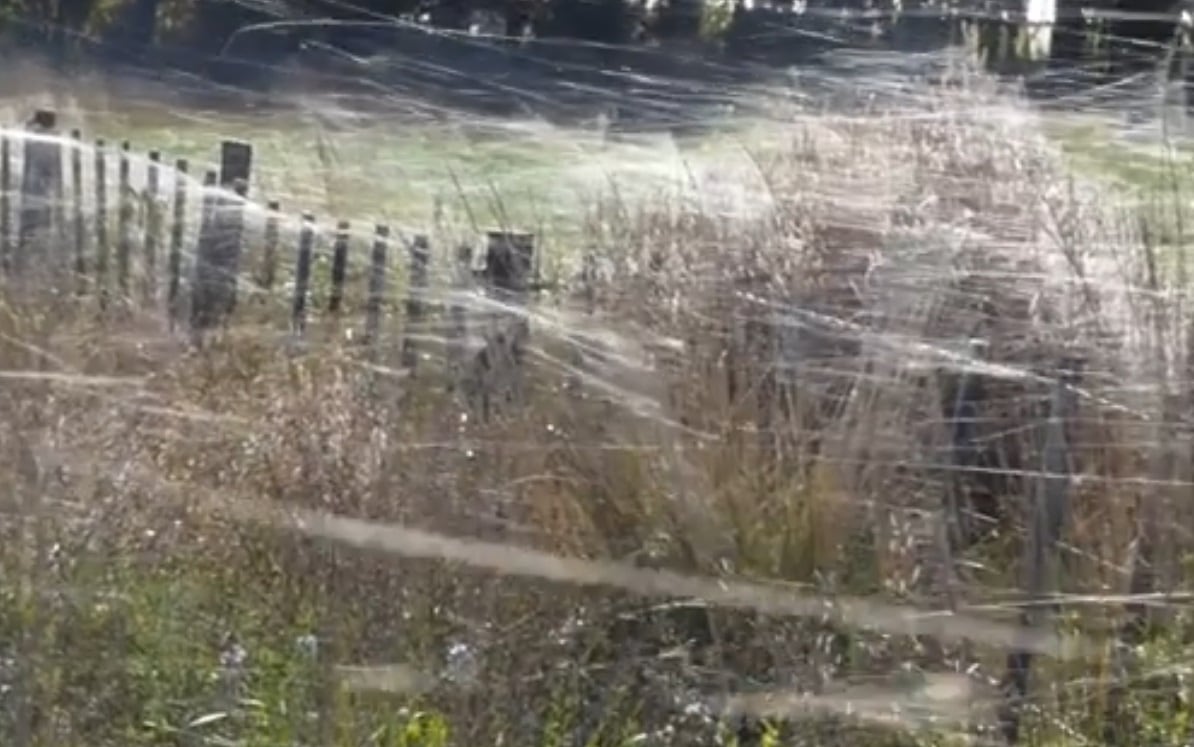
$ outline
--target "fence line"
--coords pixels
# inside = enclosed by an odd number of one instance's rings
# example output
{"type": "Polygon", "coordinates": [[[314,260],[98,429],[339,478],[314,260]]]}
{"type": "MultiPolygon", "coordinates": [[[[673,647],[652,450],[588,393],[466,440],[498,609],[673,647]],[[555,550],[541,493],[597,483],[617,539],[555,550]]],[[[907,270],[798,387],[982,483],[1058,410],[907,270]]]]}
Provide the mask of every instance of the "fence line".
{"type": "MultiPolygon", "coordinates": [[[[100,310],[116,307],[161,312],[170,331],[185,331],[193,343],[200,345],[208,334],[231,323],[242,291],[274,298],[284,288],[291,293],[288,324],[292,338],[302,340],[314,316],[338,319],[359,315],[369,356],[376,360],[383,349],[397,349],[402,368],[420,369],[432,350],[422,343],[436,306],[429,301],[433,248],[427,234],[404,240],[404,255],[391,254],[392,231],[385,225],[374,225],[369,251],[354,256],[349,220],[334,218],[328,284],[324,284],[315,215],[302,214],[290,262],[282,229],[283,213],[279,200],[262,198],[264,231],[260,242],[245,239],[254,155],[251,143],[224,140],[220,146],[218,169],[203,170],[194,229],[189,224],[194,189],[190,164],[182,158],[167,166],[159,149],[147,152],[141,188],[133,180],[133,145],[125,139],[115,151],[102,136],[88,146],[79,128],[59,139],[55,112],[37,111],[22,132],[12,129],[0,131],[0,265],[8,275],[19,273],[32,261],[72,280],[73,292],[81,298],[95,297],[100,310]],[[399,342],[393,347],[383,339],[392,260],[405,255],[406,301],[393,307],[403,316],[399,342]],[[363,305],[354,301],[353,280],[363,278],[363,305]],[[282,273],[293,276],[293,285],[281,285],[282,273]],[[87,147],[92,149],[90,169],[85,164],[87,147]]],[[[451,389],[459,389],[460,375],[517,382],[508,369],[521,365],[520,350],[529,331],[525,312],[530,293],[540,287],[534,280],[534,234],[493,231],[486,233],[485,269],[473,271],[471,247],[459,247],[449,259],[451,300],[447,305],[446,357],[451,389]],[[482,276],[482,291],[504,304],[502,313],[472,312],[465,307],[476,274],[482,276]],[[467,343],[472,326],[486,342],[471,352],[467,343]]]]}

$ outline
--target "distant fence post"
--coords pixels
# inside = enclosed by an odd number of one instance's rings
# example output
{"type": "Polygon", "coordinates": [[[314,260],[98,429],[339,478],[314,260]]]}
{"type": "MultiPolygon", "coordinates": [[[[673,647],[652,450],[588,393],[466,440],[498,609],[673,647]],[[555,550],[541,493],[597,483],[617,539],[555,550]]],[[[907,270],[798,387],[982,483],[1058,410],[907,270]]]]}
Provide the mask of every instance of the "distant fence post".
{"type": "MultiPolygon", "coordinates": [[[[597,311],[597,286],[599,271],[596,252],[592,249],[588,249],[583,256],[579,275],[580,289],[580,296],[584,303],[585,313],[591,316],[597,311]]],[[[582,345],[574,344],[571,348],[571,362],[575,370],[567,376],[566,385],[566,391],[573,395],[579,395],[583,389],[583,372],[586,362],[586,357],[582,345]]]]}
{"type": "Polygon", "coordinates": [[[190,309],[190,326],[192,335],[199,335],[211,325],[213,299],[209,297],[210,276],[213,272],[211,265],[211,259],[216,250],[212,247],[215,237],[213,226],[217,209],[217,200],[216,193],[218,176],[216,171],[208,170],[204,174],[200,221],[194,262],[190,272],[191,280],[189,293],[190,309]]]}
{"type": "Polygon", "coordinates": [[[191,315],[193,331],[199,333],[225,321],[236,307],[237,279],[242,251],[243,225],[243,205],[248,189],[252,159],[251,145],[237,141],[224,141],[221,145],[221,160],[218,191],[213,191],[208,218],[202,226],[197,251],[191,315]]]}
{"type": "MultiPolygon", "coordinates": [[[[1028,535],[1025,539],[1021,571],[1028,602],[1021,611],[1021,625],[1028,633],[1035,633],[1045,617],[1045,610],[1041,603],[1050,576],[1056,572],[1057,550],[1068,514],[1071,477],[1069,464],[1070,454],[1065,431],[1066,423],[1075,417],[1077,402],[1076,388],[1081,378],[1081,361],[1068,359],[1062,362],[1051,399],[1042,454],[1042,466],[1029,516],[1028,535]]],[[[1019,742],[1022,709],[1027,700],[1032,662],[1032,653],[1025,649],[1014,649],[1008,655],[1006,672],[1003,680],[1004,700],[1000,707],[999,720],[1004,737],[1010,745],[1019,742]]]]}
{"type": "Polygon", "coordinates": [[[428,290],[428,275],[430,252],[428,237],[421,235],[416,235],[409,247],[409,277],[405,310],[404,331],[401,358],[401,366],[410,370],[417,367],[418,357],[418,345],[415,339],[425,332],[424,327],[426,320],[426,305],[425,300],[428,290]]]}
{"type": "Polygon", "coordinates": [[[86,259],[86,244],[87,230],[85,216],[85,197],[83,183],[83,147],[81,130],[76,129],[71,132],[71,188],[73,199],[73,215],[74,269],[79,292],[85,292],[87,284],[86,279],[87,266],[86,259]]]}
{"type": "Polygon", "coordinates": [[[178,159],[175,164],[171,231],[169,252],[167,262],[167,311],[170,328],[173,329],[181,315],[182,246],[185,233],[185,215],[187,186],[189,166],[186,159],[178,159]]]}
{"type": "Polygon", "coordinates": [[[252,149],[249,144],[237,141],[226,141],[222,143],[221,160],[221,188],[230,191],[235,196],[225,199],[221,212],[219,260],[223,269],[222,282],[218,286],[223,294],[219,311],[223,318],[228,318],[234,311],[237,305],[240,264],[243,252],[244,210],[251,177],[252,149]]]}
{"type": "Polygon", "coordinates": [[[11,149],[9,135],[5,132],[0,132],[0,269],[6,272],[10,269],[12,253],[11,196],[12,185],[11,162],[11,149]]]}
{"type": "Polygon", "coordinates": [[[40,254],[38,260],[44,268],[53,262],[51,247],[55,201],[62,191],[62,156],[59,142],[52,139],[57,123],[56,113],[46,110],[38,110],[27,127],[32,135],[26,137],[24,144],[24,158],[22,178],[20,220],[18,245],[13,268],[16,273],[22,273],[28,265],[30,255],[36,252],[40,254]]]}
{"type": "Polygon", "coordinates": [[[149,152],[146,176],[145,207],[146,211],[144,245],[144,279],[143,294],[146,302],[152,305],[157,296],[158,279],[157,270],[158,257],[161,234],[162,214],[160,202],[160,175],[161,155],[157,150],[149,152]]]}
{"type": "Polygon", "coordinates": [[[301,337],[305,331],[306,323],[306,312],[313,257],[314,237],[314,215],[305,212],[302,217],[302,225],[300,229],[291,320],[292,324],[292,331],[295,337],[301,337]]]}
{"type": "Polygon", "coordinates": [[[96,286],[101,306],[107,303],[107,281],[109,254],[107,230],[107,168],[106,145],[104,139],[96,139],[95,144],[94,161],[95,195],[95,264],[96,286]]]}
{"type": "Polygon", "coordinates": [[[131,145],[127,140],[121,143],[118,165],[117,217],[117,237],[116,258],[117,288],[123,300],[127,301],[129,294],[130,265],[132,248],[132,221],[134,208],[132,198],[130,153],[131,145]]]}
{"type": "Polygon", "coordinates": [[[485,345],[474,363],[481,389],[482,417],[487,418],[491,412],[493,397],[500,391],[509,400],[521,392],[521,369],[523,346],[529,331],[529,324],[524,314],[527,294],[530,288],[530,277],[534,259],[534,238],[533,234],[490,231],[488,236],[484,276],[486,293],[505,307],[494,314],[486,314],[489,320],[485,345]]]}
{"type": "MultiPolygon", "coordinates": [[[[976,431],[978,415],[977,405],[983,397],[983,381],[977,373],[967,369],[960,374],[950,415],[950,462],[952,467],[946,491],[945,520],[948,540],[952,549],[959,551],[976,538],[978,530],[975,524],[973,501],[967,491],[966,482],[979,465],[980,447],[976,431]]],[[[969,355],[976,361],[984,359],[986,354],[986,342],[972,339],[969,346],[969,355]]],[[[952,575],[953,569],[946,569],[952,575]]]]}
{"type": "Polygon", "coordinates": [[[343,302],[344,288],[347,270],[350,224],[346,221],[342,221],[338,224],[333,246],[333,258],[331,270],[331,289],[328,306],[328,312],[334,315],[339,313],[343,302]]]}
{"type": "Polygon", "coordinates": [[[448,380],[449,388],[454,391],[461,387],[466,369],[468,328],[467,327],[467,310],[465,296],[474,285],[473,266],[473,247],[467,244],[461,244],[457,249],[454,259],[452,297],[449,307],[448,344],[448,354],[451,365],[448,380]]]}
{"type": "Polygon", "coordinates": [[[372,350],[376,350],[380,336],[380,323],[386,288],[388,242],[390,230],[386,225],[378,225],[375,230],[376,236],[371,252],[365,325],[364,341],[372,350]]]}
{"type": "Polygon", "coordinates": [[[268,203],[268,210],[264,229],[262,262],[258,279],[258,284],[261,289],[267,291],[272,290],[276,277],[278,247],[280,238],[279,223],[280,203],[275,200],[268,203]]]}

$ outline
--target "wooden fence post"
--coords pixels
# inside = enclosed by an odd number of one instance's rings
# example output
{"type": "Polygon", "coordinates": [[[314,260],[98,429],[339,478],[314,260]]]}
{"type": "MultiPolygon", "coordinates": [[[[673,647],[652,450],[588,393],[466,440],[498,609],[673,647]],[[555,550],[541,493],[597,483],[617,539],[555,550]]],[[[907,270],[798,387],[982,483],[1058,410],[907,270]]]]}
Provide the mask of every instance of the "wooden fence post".
{"type": "MultiPolygon", "coordinates": [[[[1066,424],[1075,416],[1077,401],[1076,387],[1081,377],[1079,361],[1071,359],[1062,362],[1051,399],[1042,454],[1042,466],[1029,516],[1028,535],[1025,539],[1021,571],[1028,600],[1021,613],[1021,627],[1033,634],[1043,621],[1045,610],[1042,601],[1049,579],[1057,570],[1057,545],[1061,538],[1069,510],[1069,492],[1071,485],[1068,445],[1065,432],[1066,424]]],[[[1006,673],[1003,680],[1004,700],[1000,707],[999,718],[1003,736],[1010,745],[1019,742],[1023,706],[1027,701],[1033,654],[1025,649],[1016,649],[1008,653],[1006,673]]]]}
{"type": "Polygon", "coordinates": [[[258,283],[261,289],[268,291],[272,290],[276,277],[278,247],[280,238],[279,223],[280,203],[275,200],[269,202],[263,237],[263,255],[261,269],[258,278],[258,283]]]}
{"type": "MultiPolygon", "coordinates": [[[[976,431],[978,414],[977,405],[983,398],[983,382],[981,376],[969,369],[960,374],[950,415],[950,461],[952,468],[946,492],[945,521],[950,549],[959,551],[976,538],[977,529],[974,524],[974,507],[966,490],[966,480],[980,464],[980,446],[976,431]]],[[[972,340],[969,347],[969,355],[976,360],[982,360],[986,353],[985,341],[972,340]]]]}
{"type": "Polygon", "coordinates": [[[64,159],[67,153],[66,139],[56,136],[52,146],[54,153],[51,163],[54,175],[52,193],[51,221],[53,228],[53,239],[55,243],[55,251],[47,259],[55,264],[53,270],[56,276],[64,278],[70,275],[70,247],[68,243],[65,210],[65,183],[66,179],[64,159]]]}
{"type": "Polygon", "coordinates": [[[0,267],[4,272],[8,272],[10,268],[12,253],[11,197],[12,183],[11,149],[9,135],[5,132],[0,132],[0,267]]]}
{"type": "MultiPolygon", "coordinates": [[[[599,272],[598,268],[597,255],[593,249],[589,249],[584,253],[579,275],[580,289],[580,296],[583,302],[585,313],[590,316],[596,314],[597,302],[597,285],[599,272]]],[[[566,385],[566,391],[573,396],[579,396],[583,391],[583,373],[586,363],[586,357],[583,344],[572,344],[570,354],[571,361],[574,371],[567,376],[566,385]]]]}
{"type": "Polygon", "coordinates": [[[301,337],[305,331],[306,323],[306,310],[313,257],[314,235],[314,216],[310,213],[304,213],[302,217],[302,226],[300,230],[292,311],[292,331],[295,337],[301,337]]]}
{"type": "Polygon", "coordinates": [[[146,210],[144,246],[144,299],[151,306],[157,296],[157,267],[162,219],[160,200],[160,169],[161,155],[157,150],[149,152],[146,176],[145,206],[146,210]]]}
{"type": "Polygon", "coordinates": [[[193,335],[198,335],[211,326],[214,313],[214,301],[210,287],[212,282],[211,276],[215,269],[212,265],[213,255],[219,250],[212,247],[216,237],[213,225],[216,221],[218,206],[216,193],[218,176],[215,170],[207,170],[204,175],[200,222],[194,261],[191,271],[190,298],[190,327],[193,335]]]}
{"type": "Polygon", "coordinates": [[[129,297],[130,264],[132,248],[132,221],[134,208],[132,198],[130,152],[131,146],[128,140],[121,143],[118,165],[117,217],[117,237],[116,258],[117,288],[123,300],[129,297]]]}
{"type": "Polygon", "coordinates": [[[401,363],[404,368],[415,369],[418,361],[418,348],[416,337],[425,333],[426,311],[425,299],[428,291],[428,272],[430,256],[430,247],[426,236],[417,235],[409,246],[409,281],[408,286],[401,363]]]}
{"type": "Polygon", "coordinates": [[[101,305],[107,305],[107,280],[109,253],[107,230],[107,168],[106,145],[104,139],[96,139],[95,144],[94,163],[96,196],[95,201],[95,248],[96,258],[95,263],[96,285],[101,305]]]}
{"type": "Polygon", "coordinates": [[[247,186],[250,181],[253,154],[251,145],[240,141],[226,140],[221,143],[221,158],[219,179],[221,188],[233,189],[238,182],[244,182],[247,195],[247,186]]]}
{"type": "Polygon", "coordinates": [[[218,191],[213,191],[208,218],[202,226],[197,252],[191,316],[193,330],[198,333],[226,321],[235,308],[243,233],[243,205],[248,189],[252,158],[252,147],[246,143],[235,141],[224,141],[221,145],[221,160],[218,191]]]}
{"type": "Polygon", "coordinates": [[[173,329],[181,314],[182,245],[185,233],[185,216],[187,185],[189,166],[186,159],[178,159],[175,164],[173,206],[173,210],[169,251],[167,263],[168,282],[167,293],[167,311],[170,329],[173,329]]]}
{"type": "Polygon", "coordinates": [[[380,336],[380,323],[386,288],[388,242],[390,231],[389,226],[380,225],[376,227],[376,236],[371,252],[364,339],[365,344],[376,350],[380,336]]]}
{"type": "Polygon", "coordinates": [[[521,391],[521,366],[523,345],[529,332],[529,324],[525,314],[526,299],[530,288],[530,276],[534,261],[534,236],[530,234],[495,231],[488,233],[488,237],[484,275],[486,293],[508,307],[515,307],[513,311],[503,309],[494,314],[487,314],[488,320],[485,346],[474,363],[481,392],[482,418],[488,418],[494,395],[500,391],[508,400],[517,397],[521,391]]]}
{"type": "Polygon", "coordinates": [[[523,301],[529,289],[534,259],[534,234],[492,231],[487,234],[488,239],[485,270],[486,289],[495,290],[514,301],[523,301]]]}
{"type": "Polygon", "coordinates": [[[43,138],[53,136],[56,128],[56,113],[45,110],[38,110],[27,127],[33,136],[25,139],[18,246],[13,265],[14,273],[22,273],[28,265],[30,256],[35,252],[39,254],[37,261],[44,267],[52,268],[53,257],[51,248],[55,200],[62,191],[62,157],[60,145],[57,141],[43,138]]]}
{"type": "Polygon", "coordinates": [[[449,306],[448,347],[448,355],[452,365],[448,381],[449,390],[456,391],[462,387],[467,368],[465,364],[468,357],[466,348],[468,331],[467,320],[467,310],[464,297],[472,288],[474,283],[473,268],[474,255],[472,246],[462,243],[456,250],[452,288],[453,297],[449,306]]]}
{"type": "Polygon", "coordinates": [[[1155,618],[1157,611],[1142,599],[1172,586],[1172,573],[1165,572],[1172,562],[1173,515],[1176,505],[1175,486],[1183,484],[1180,475],[1182,436],[1178,424],[1187,404],[1182,396],[1172,392],[1167,384],[1162,386],[1159,404],[1162,417],[1154,427],[1153,443],[1148,468],[1155,485],[1136,501],[1135,528],[1128,593],[1131,600],[1124,605],[1125,615],[1113,643],[1109,689],[1104,716],[1103,744],[1109,747],[1136,745],[1143,727],[1137,711],[1124,707],[1134,687],[1151,686],[1141,680],[1142,673],[1135,653],[1162,621],[1155,618]]]}
{"type": "Polygon", "coordinates": [[[339,313],[342,305],[347,268],[350,224],[346,221],[342,221],[338,224],[333,246],[333,260],[331,270],[331,289],[328,306],[328,312],[334,315],[339,313]]]}
{"type": "Polygon", "coordinates": [[[72,143],[71,152],[71,187],[73,198],[73,216],[74,269],[80,293],[86,291],[86,244],[87,230],[85,216],[85,197],[83,183],[83,147],[81,130],[76,129],[71,132],[72,143]]]}

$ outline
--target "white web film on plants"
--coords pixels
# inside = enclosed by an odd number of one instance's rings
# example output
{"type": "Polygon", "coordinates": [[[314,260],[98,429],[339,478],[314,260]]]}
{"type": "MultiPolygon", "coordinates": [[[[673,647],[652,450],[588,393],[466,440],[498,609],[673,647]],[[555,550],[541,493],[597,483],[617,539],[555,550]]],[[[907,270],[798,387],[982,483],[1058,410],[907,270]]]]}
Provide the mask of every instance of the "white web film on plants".
{"type": "MultiPolygon", "coordinates": [[[[533,452],[548,480],[556,455],[634,451],[666,498],[674,522],[704,554],[699,571],[732,568],[732,518],[716,502],[750,480],[723,465],[741,452],[745,470],[776,468],[775,490],[825,490],[841,523],[888,523],[884,589],[900,601],[855,599],[832,588],[782,591],[573,560],[541,529],[529,539],[556,552],[531,555],[520,541],[463,540],[308,512],[290,526],[347,544],[572,584],[605,585],[649,597],[669,588],[712,605],[816,619],[824,606],[846,626],[924,634],[1074,658],[1073,641],[1050,633],[1032,640],[981,613],[1015,606],[999,590],[1004,577],[948,548],[945,497],[954,481],[1000,480],[1004,497],[1035,492],[1056,466],[1042,455],[1058,387],[1075,394],[1064,455],[1072,502],[1190,488],[1188,469],[1157,466],[1156,454],[1186,439],[1173,402],[1187,402],[1191,383],[1185,253],[1189,220],[1184,133],[1150,79],[1112,103],[1104,90],[1068,95],[1046,107],[978,70],[957,50],[908,55],[843,49],[804,69],[765,72],[712,61],[656,60],[645,69],[702,68],[685,77],[603,67],[604,45],[591,45],[593,63],[566,71],[535,45],[502,47],[494,38],[403,28],[511,65],[516,74],[472,78],[465,66],[392,48],[367,59],[339,49],[344,92],[291,70],[270,93],[183,76],[130,71],[85,74],[72,81],[29,64],[0,102],[12,162],[9,210],[18,222],[24,143],[41,138],[20,126],[35,106],[57,111],[60,130],[81,129],[83,144],[64,137],[64,213],[95,221],[96,137],[106,141],[108,241],[118,241],[119,142],[129,140],[130,186],[142,215],[150,148],[163,154],[158,200],[167,216],[178,179],[188,180],[182,283],[187,284],[207,194],[203,179],[225,137],[254,145],[237,304],[274,310],[243,326],[234,315],[225,335],[288,340],[295,252],[305,213],[315,215],[314,274],[302,356],[330,356],[359,335],[376,225],[392,229],[379,358],[359,367],[415,392],[428,375],[447,380],[476,359],[450,357],[454,344],[475,357],[489,342],[472,327],[466,342],[452,337],[452,310],[527,319],[522,410],[482,424],[462,401],[445,409],[445,427],[422,434],[374,434],[361,451],[392,449],[424,458],[441,471],[411,479],[414,493],[463,493],[451,473],[476,460],[533,452]],[[489,230],[533,233],[539,289],[524,301],[461,284],[455,259],[462,244],[483,259],[489,230]],[[348,221],[347,312],[337,321],[325,314],[331,253],[348,221]],[[278,284],[263,290],[255,278],[267,219],[279,224],[278,284]],[[413,237],[426,236],[432,253],[429,286],[411,290],[406,262],[413,237]],[[420,342],[416,375],[404,370],[400,352],[406,338],[420,342]],[[67,152],[81,150],[83,191],[74,193],[67,152]],[[963,384],[977,379],[987,393],[960,408],[963,384]],[[959,421],[971,424],[965,447],[984,457],[959,459],[959,421]],[[412,297],[429,305],[415,325],[403,306],[412,297]],[[468,103],[469,96],[504,103],[500,114],[468,103]],[[178,157],[191,163],[186,176],[171,168],[178,157]],[[948,597],[955,618],[936,620],[948,597]]],[[[53,372],[6,371],[5,376],[50,379],[181,428],[260,434],[244,414],[156,393],[153,372],[107,379],[89,374],[45,341],[27,340],[55,361],[53,372]]],[[[432,526],[466,537],[487,523],[492,501],[508,501],[515,516],[530,494],[513,478],[453,504],[432,526]]],[[[152,304],[107,340],[115,348],[174,351],[178,336],[152,304]]],[[[283,522],[246,492],[228,484],[212,491],[211,503],[246,521],[283,522]]],[[[746,696],[708,701],[753,712],[846,708],[830,693],[819,703],[761,704],[746,696]]],[[[1103,548],[1071,544],[1061,549],[1087,566],[1118,563],[1103,548]]],[[[891,692],[852,695],[867,719],[895,718],[874,703],[891,692]]],[[[972,704],[951,695],[937,715],[964,720],[972,704]]],[[[121,467],[122,480],[162,481],[150,468],[121,467]]],[[[1056,600],[1109,605],[1124,601],[1114,592],[1091,600],[1076,593],[1056,600]]],[[[144,240],[139,221],[133,231],[134,256],[144,240]]],[[[239,45],[270,29],[243,32],[239,45]]]]}

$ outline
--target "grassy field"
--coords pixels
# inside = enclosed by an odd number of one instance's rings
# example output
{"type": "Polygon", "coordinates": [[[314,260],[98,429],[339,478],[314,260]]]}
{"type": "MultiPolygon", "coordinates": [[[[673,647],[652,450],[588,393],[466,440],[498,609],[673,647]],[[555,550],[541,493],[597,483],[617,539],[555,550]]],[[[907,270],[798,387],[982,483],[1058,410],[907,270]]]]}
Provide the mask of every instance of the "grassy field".
{"type": "Polygon", "coordinates": [[[390,352],[373,368],[342,337],[314,327],[307,355],[284,355],[264,330],[242,321],[197,352],[170,342],[153,310],[97,315],[91,298],[13,291],[1,305],[0,475],[9,488],[0,511],[0,741],[16,745],[191,745],[314,746],[947,745],[999,743],[1000,681],[1021,607],[1022,551],[1040,482],[1040,433],[1063,345],[1088,358],[1081,409],[1069,424],[1068,511],[1050,631],[1082,640],[1078,656],[1044,645],[1022,713],[1022,745],[1183,745],[1191,738],[1188,587],[1189,447],[1167,395],[1187,396],[1181,277],[1147,272],[1163,248],[1181,271],[1185,201],[1167,159],[1126,158],[1098,129],[1044,128],[981,83],[926,94],[924,116],[836,117],[799,111],[699,141],[601,141],[591,133],[508,123],[354,124],[324,106],[320,116],[149,112],[77,98],[72,112],[87,131],[204,161],[222,136],[246,137],[257,146],[259,192],[298,212],[419,226],[434,222],[437,195],[452,231],[500,221],[537,227],[551,252],[595,246],[609,266],[588,299],[558,298],[537,308],[519,399],[486,421],[444,385],[451,365],[400,373],[390,352]],[[973,368],[990,388],[976,416],[984,438],[1001,446],[1000,485],[942,463],[950,434],[943,402],[973,368]],[[952,481],[997,491],[996,529],[958,547],[944,542],[952,481]],[[1157,596],[1146,627],[1120,650],[1141,538],[1156,539],[1157,596]],[[990,342],[985,360],[952,354],[977,328],[990,342]]]}
{"type": "MultiPolygon", "coordinates": [[[[80,127],[88,138],[132,142],[135,154],[159,149],[167,160],[187,158],[197,179],[215,164],[221,139],[240,139],[255,146],[254,199],[261,204],[276,199],[291,216],[311,211],[322,224],[349,219],[366,233],[378,222],[409,233],[443,230],[461,236],[495,228],[534,231],[550,255],[583,240],[583,223],[591,206],[613,194],[627,205],[713,195],[710,183],[727,177],[723,210],[751,210],[768,195],[751,155],[768,153],[778,142],[772,122],[745,122],[713,127],[705,136],[675,138],[667,133],[607,133],[596,123],[586,127],[561,127],[530,119],[520,121],[444,113],[433,118],[417,108],[390,104],[366,114],[352,111],[335,96],[288,97],[281,106],[207,110],[194,101],[180,106],[147,95],[131,100],[67,85],[64,92],[39,102],[60,111],[63,129],[80,127]]],[[[22,121],[38,98],[25,96],[4,106],[12,121],[22,121]]],[[[143,178],[144,161],[134,163],[134,183],[143,178]]]]}

